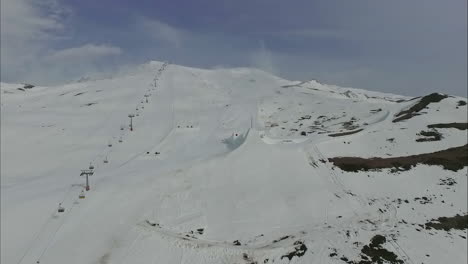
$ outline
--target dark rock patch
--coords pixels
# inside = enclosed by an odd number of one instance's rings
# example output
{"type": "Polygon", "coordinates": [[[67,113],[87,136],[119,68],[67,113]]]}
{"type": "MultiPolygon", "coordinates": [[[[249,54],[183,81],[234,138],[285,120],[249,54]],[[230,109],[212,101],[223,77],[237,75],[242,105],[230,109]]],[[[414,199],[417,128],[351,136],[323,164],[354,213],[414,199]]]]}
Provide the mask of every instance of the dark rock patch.
{"type": "Polygon", "coordinates": [[[436,103],[448,97],[449,96],[437,93],[433,93],[431,94],[423,97],[414,105],[408,109],[400,112],[395,116],[398,117],[391,122],[398,122],[412,118],[412,117],[420,114],[418,112],[427,107],[430,103],[436,103]]]}
{"type": "Polygon", "coordinates": [[[445,179],[440,179],[440,183],[437,185],[442,185],[451,186],[456,184],[457,182],[452,178],[447,178],[445,179]]]}
{"type": "Polygon", "coordinates": [[[427,153],[415,155],[398,157],[384,158],[371,158],[349,157],[340,157],[330,158],[329,161],[334,163],[334,165],[345,171],[351,172],[375,170],[389,168],[397,168],[406,170],[418,164],[434,165],[441,166],[445,169],[455,171],[462,169],[466,166],[468,166],[468,145],[463,145],[465,146],[456,147],[431,153],[427,153]]]}
{"type": "Polygon", "coordinates": [[[371,239],[371,243],[363,247],[361,251],[361,256],[362,260],[354,263],[361,264],[366,264],[377,263],[381,264],[386,263],[395,263],[395,264],[399,263],[403,264],[404,262],[398,258],[396,254],[382,247],[382,244],[386,243],[386,238],[381,235],[376,235],[371,239]]]}
{"type": "Polygon", "coordinates": [[[420,138],[416,139],[416,142],[424,142],[439,141],[443,138],[442,134],[435,130],[431,131],[421,131],[416,135],[421,136],[420,138]]]}
{"type": "MultiPolygon", "coordinates": [[[[386,238],[381,235],[376,235],[371,239],[371,243],[369,245],[365,245],[361,250],[360,259],[358,260],[351,260],[345,256],[340,257],[340,260],[348,264],[382,264],[386,263],[397,264],[402,264],[405,262],[399,259],[397,255],[393,252],[389,251],[381,246],[386,242],[386,238]]],[[[333,257],[337,255],[333,254],[333,257]]]]}
{"type": "Polygon", "coordinates": [[[364,129],[360,129],[352,131],[338,133],[330,134],[327,135],[331,137],[336,137],[349,135],[357,133],[363,130],[364,129]]]}
{"type": "Polygon", "coordinates": [[[359,126],[354,123],[358,120],[354,117],[353,117],[349,120],[351,121],[348,121],[341,123],[342,127],[347,130],[353,130],[359,127],[359,126]]]}
{"type": "Polygon", "coordinates": [[[459,123],[455,122],[453,123],[447,123],[431,124],[426,127],[431,128],[455,128],[461,130],[467,130],[468,128],[468,123],[459,123]]]}
{"type": "Polygon", "coordinates": [[[245,260],[247,264],[257,264],[258,262],[253,260],[251,256],[250,257],[247,253],[243,253],[243,255],[242,255],[244,262],[245,260]]]}
{"type": "Polygon", "coordinates": [[[269,126],[272,127],[277,127],[280,126],[276,123],[273,123],[269,126]]]}
{"type": "MultiPolygon", "coordinates": [[[[278,239],[273,240],[272,243],[276,243],[287,239],[291,237],[287,235],[288,236],[284,236],[278,239]]],[[[293,238],[292,236],[291,238],[293,238]]]]}
{"type": "Polygon", "coordinates": [[[89,103],[82,105],[82,107],[85,106],[91,106],[97,104],[96,102],[91,102],[93,103],[89,103]]]}
{"type": "Polygon", "coordinates": [[[282,258],[280,259],[287,258],[290,262],[294,256],[295,258],[295,256],[299,258],[303,256],[307,251],[307,247],[306,246],[303,242],[299,241],[294,242],[294,246],[295,244],[294,250],[280,257],[282,258]]]}
{"type": "Polygon", "coordinates": [[[155,223],[151,222],[148,220],[146,220],[146,223],[151,226],[156,227],[160,227],[160,224],[159,223],[155,223]]]}
{"type": "Polygon", "coordinates": [[[422,197],[415,197],[414,200],[415,201],[419,202],[421,204],[432,204],[432,198],[424,196],[422,197]]]}
{"type": "Polygon", "coordinates": [[[304,116],[297,120],[307,120],[311,119],[311,115],[306,115],[304,116]]]}
{"type": "Polygon", "coordinates": [[[425,228],[428,229],[432,229],[450,231],[451,229],[460,230],[468,229],[468,214],[462,215],[458,215],[458,214],[452,217],[440,217],[436,219],[433,219],[429,222],[425,224],[425,228]]]}

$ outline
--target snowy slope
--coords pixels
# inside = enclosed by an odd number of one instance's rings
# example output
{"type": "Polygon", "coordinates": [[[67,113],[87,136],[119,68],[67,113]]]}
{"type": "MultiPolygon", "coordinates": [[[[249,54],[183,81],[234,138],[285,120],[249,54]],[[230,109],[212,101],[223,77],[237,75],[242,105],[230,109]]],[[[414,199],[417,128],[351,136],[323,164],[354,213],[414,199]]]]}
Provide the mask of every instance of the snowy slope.
{"type": "Polygon", "coordinates": [[[282,79],[259,70],[249,68],[204,70],[151,61],[130,73],[100,80],[88,80],[56,87],[35,87],[19,90],[24,84],[1,84],[1,263],[12,263],[208,263],[366,263],[365,247],[381,235],[386,241],[378,245],[395,255],[395,263],[466,263],[466,229],[439,230],[420,227],[433,219],[467,214],[467,167],[454,171],[438,166],[418,164],[407,170],[385,169],[353,172],[342,170],[328,159],[335,157],[399,157],[433,152],[467,144],[467,130],[452,128],[430,128],[426,126],[441,123],[467,123],[465,98],[449,97],[430,104],[407,120],[394,122],[399,113],[416,105],[421,99],[322,84],[315,81],[295,82],[282,79]],[[86,183],[79,173],[91,165],[95,167],[90,189],[83,200],[78,198],[86,183]],[[438,131],[443,137],[436,141],[418,141],[422,130],[438,131]],[[135,114],[132,132],[129,128],[129,113],[135,114]],[[59,202],[66,208],[64,213],[56,212],[59,202]]]}

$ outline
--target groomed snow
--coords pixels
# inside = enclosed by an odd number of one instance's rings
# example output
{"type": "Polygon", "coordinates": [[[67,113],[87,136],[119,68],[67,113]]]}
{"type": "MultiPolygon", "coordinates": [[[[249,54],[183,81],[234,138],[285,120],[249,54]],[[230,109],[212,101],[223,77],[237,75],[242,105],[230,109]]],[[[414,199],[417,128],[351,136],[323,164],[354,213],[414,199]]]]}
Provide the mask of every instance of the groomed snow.
{"type": "Polygon", "coordinates": [[[407,97],[309,82],[291,82],[258,70],[249,68],[204,70],[151,61],[129,73],[102,80],[91,80],[54,87],[34,87],[21,92],[21,84],[1,84],[1,263],[8,263],[178,263],[192,264],[229,263],[344,263],[340,257],[358,261],[361,248],[376,234],[387,236],[384,246],[406,263],[467,263],[466,230],[422,230],[418,227],[435,218],[467,213],[467,168],[454,172],[434,166],[419,165],[410,170],[394,174],[388,170],[352,173],[342,171],[324,160],[335,156],[387,157],[427,153],[467,144],[466,130],[440,129],[444,139],[433,142],[416,142],[417,134],[433,123],[467,122],[466,106],[457,107],[457,102],[466,98],[450,97],[428,106],[426,113],[398,123],[391,122],[396,114],[416,103],[407,97]],[[95,167],[85,199],[78,198],[84,187],[84,178],[78,175],[91,164],[95,167]],[[352,135],[331,138],[329,134],[363,129],[352,135]],[[296,250],[303,244],[307,251],[289,259],[286,255],[296,250]],[[440,185],[441,179],[455,179],[456,185],[440,185]],[[129,113],[135,114],[132,132],[129,128],[129,113]],[[64,213],[56,212],[59,202],[66,208],[64,213]],[[431,198],[429,203],[420,203],[422,196],[431,198]]]}

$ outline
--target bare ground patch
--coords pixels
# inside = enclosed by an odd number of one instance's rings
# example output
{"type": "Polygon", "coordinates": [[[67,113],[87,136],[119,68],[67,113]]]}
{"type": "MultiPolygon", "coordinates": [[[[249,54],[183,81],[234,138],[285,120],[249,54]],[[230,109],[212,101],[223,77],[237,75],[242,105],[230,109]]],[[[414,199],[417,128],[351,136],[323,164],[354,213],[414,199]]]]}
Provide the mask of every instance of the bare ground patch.
{"type": "Polygon", "coordinates": [[[453,229],[459,230],[468,229],[468,214],[463,215],[465,216],[459,215],[458,214],[452,217],[440,217],[436,219],[433,219],[429,222],[425,224],[425,228],[428,229],[432,229],[449,231],[453,229]]]}
{"type": "MultiPolygon", "coordinates": [[[[381,264],[385,263],[398,264],[402,264],[405,262],[399,258],[395,253],[388,250],[381,246],[386,243],[386,237],[381,235],[375,235],[367,246],[365,244],[361,250],[361,253],[358,260],[350,260],[344,256],[340,257],[340,260],[346,263],[351,264],[371,264],[376,263],[381,264]]],[[[337,257],[336,249],[335,248],[329,257],[337,257]]]]}
{"type": "Polygon", "coordinates": [[[97,104],[97,102],[92,102],[90,103],[86,103],[88,104],[81,105],[81,107],[87,106],[91,106],[97,104]]]}
{"type": "Polygon", "coordinates": [[[363,130],[364,129],[359,129],[357,130],[352,131],[337,133],[327,135],[331,137],[336,137],[349,135],[357,133],[363,130]]]}
{"type": "Polygon", "coordinates": [[[417,113],[426,107],[431,103],[436,103],[448,97],[449,96],[437,93],[433,93],[431,94],[423,97],[414,105],[408,109],[400,112],[395,116],[398,117],[391,122],[398,122],[409,119],[415,116],[420,114],[421,113],[417,113]]]}
{"type": "Polygon", "coordinates": [[[290,252],[282,256],[281,259],[286,258],[290,261],[295,257],[299,258],[303,256],[307,251],[308,249],[305,244],[301,241],[297,241],[295,242],[294,243],[294,249],[290,252]]]}
{"type": "Polygon", "coordinates": [[[343,171],[353,172],[374,170],[390,168],[396,168],[399,170],[408,170],[412,167],[418,164],[434,165],[441,166],[445,169],[455,171],[462,169],[466,166],[468,166],[468,144],[463,146],[451,148],[435,152],[408,156],[385,158],[378,158],[342,157],[329,158],[329,161],[332,162],[343,171]]]}
{"type": "Polygon", "coordinates": [[[467,130],[468,128],[468,123],[460,123],[454,122],[452,123],[447,123],[431,124],[426,127],[431,128],[455,128],[461,130],[467,130]]]}
{"type": "Polygon", "coordinates": [[[439,141],[443,138],[442,134],[435,130],[431,131],[420,131],[417,135],[421,137],[417,139],[416,138],[416,142],[426,142],[435,141],[439,141]]]}

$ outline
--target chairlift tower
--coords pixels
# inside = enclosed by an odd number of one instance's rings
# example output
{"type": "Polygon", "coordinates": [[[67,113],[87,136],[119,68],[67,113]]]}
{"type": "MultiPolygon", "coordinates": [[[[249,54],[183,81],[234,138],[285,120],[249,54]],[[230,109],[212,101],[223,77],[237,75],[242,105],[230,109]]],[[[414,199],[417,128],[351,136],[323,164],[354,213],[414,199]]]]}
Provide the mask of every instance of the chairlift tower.
{"type": "Polygon", "coordinates": [[[136,116],[133,114],[129,114],[128,116],[130,119],[130,130],[133,131],[133,124],[132,119],[136,116]]]}
{"type": "Polygon", "coordinates": [[[86,187],[85,185],[86,191],[88,191],[90,190],[89,181],[89,176],[92,176],[94,173],[94,171],[90,169],[85,169],[87,170],[81,170],[81,172],[80,176],[86,176],[86,187]]]}

